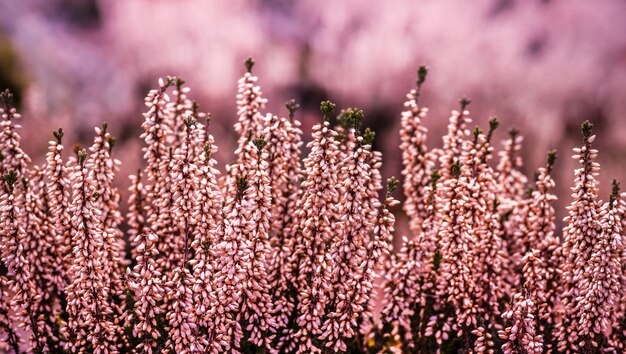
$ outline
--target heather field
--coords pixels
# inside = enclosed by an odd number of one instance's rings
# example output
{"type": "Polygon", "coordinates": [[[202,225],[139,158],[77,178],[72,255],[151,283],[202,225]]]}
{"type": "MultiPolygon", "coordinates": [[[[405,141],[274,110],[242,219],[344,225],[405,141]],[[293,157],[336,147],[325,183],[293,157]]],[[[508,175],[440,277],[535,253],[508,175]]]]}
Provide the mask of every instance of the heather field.
{"type": "Polygon", "coordinates": [[[333,1],[240,0],[218,1],[192,0],[0,0],[0,354],[55,353],[431,354],[474,353],[539,354],[626,353],[626,192],[620,188],[626,180],[626,3],[622,0],[475,0],[471,4],[455,0],[333,1]]]}
{"type": "Polygon", "coordinates": [[[364,112],[356,108],[337,109],[333,102],[321,101],[319,119],[310,138],[302,137],[297,102],[291,100],[280,115],[265,112],[266,100],[252,72],[254,61],[248,58],[245,73],[238,83],[235,161],[218,171],[210,117],[188,96],[190,91],[181,78],[167,77],[146,95],[142,139],[144,167],[131,175],[125,200],[112,182],[121,162],[115,159],[115,140],[105,124],[95,129],[92,146],[65,149],[63,129],[53,131],[44,163],[35,165],[20,146],[20,115],[13,106],[13,94],[4,90],[0,140],[2,187],[0,196],[1,226],[0,344],[5,352],[134,353],[340,353],[546,353],[583,353],[624,352],[626,343],[626,252],[622,242],[626,210],[626,197],[615,180],[608,198],[599,197],[596,179],[600,172],[592,123],[582,122],[580,144],[573,148],[576,167],[563,230],[556,230],[552,173],[557,152],[549,151],[544,165],[530,178],[519,171],[522,134],[512,129],[499,152],[492,147],[493,134],[501,123],[493,117],[486,128],[472,127],[468,98],[459,99],[459,109],[452,111],[441,149],[426,146],[428,109],[420,105],[420,95],[427,76],[427,67],[419,67],[415,87],[406,96],[399,135],[403,167],[401,179],[381,180],[382,154],[372,149],[376,132],[362,127],[364,112]],[[393,193],[401,182],[410,230],[397,251],[392,251],[395,218],[390,209],[399,204],[393,193]]]}

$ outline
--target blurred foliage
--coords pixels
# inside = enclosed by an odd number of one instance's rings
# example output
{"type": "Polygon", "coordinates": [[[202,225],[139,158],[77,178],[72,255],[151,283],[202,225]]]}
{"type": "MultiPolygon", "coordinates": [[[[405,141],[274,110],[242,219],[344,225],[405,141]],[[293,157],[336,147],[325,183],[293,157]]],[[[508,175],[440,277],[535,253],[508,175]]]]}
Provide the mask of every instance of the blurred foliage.
{"type": "Polygon", "coordinates": [[[23,95],[27,81],[24,71],[20,64],[18,55],[8,40],[4,37],[0,35],[0,87],[4,89],[9,89],[14,95],[14,102],[18,110],[21,106],[23,95]]]}

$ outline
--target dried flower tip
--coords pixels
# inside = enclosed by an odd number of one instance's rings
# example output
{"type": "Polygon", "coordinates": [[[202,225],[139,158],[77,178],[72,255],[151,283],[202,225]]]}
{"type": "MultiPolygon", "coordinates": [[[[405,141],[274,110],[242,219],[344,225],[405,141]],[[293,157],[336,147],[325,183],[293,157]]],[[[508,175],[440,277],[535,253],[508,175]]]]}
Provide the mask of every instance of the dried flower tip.
{"type": "Polygon", "coordinates": [[[492,136],[494,131],[498,128],[499,124],[499,119],[498,121],[497,117],[494,116],[490,118],[489,123],[489,131],[487,137],[487,141],[491,141],[492,136]]]}
{"type": "Polygon", "coordinates": [[[474,145],[476,145],[478,141],[478,137],[483,133],[483,130],[479,127],[478,126],[474,128],[473,132],[474,142],[473,140],[474,145]]]}
{"type": "Polygon", "coordinates": [[[417,85],[418,89],[420,88],[423,83],[424,83],[428,72],[428,68],[425,66],[420,66],[417,71],[418,75],[417,85]]]}
{"type": "Polygon", "coordinates": [[[387,180],[387,196],[390,196],[395,190],[399,184],[399,180],[393,176],[387,180]]]}
{"type": "Polygon", "coordinates": [[[343,110],[337,118],[339,124],[347,128],[354,128],[358,132],[360,129],[362,121],[364,116],[363,111],[355,108],[350,108],[343,110]]]}
{"type": "Polygon", "coordinates": [[[250,57],[246,59],[244,63],[248,73],[251,73],[251,71],[255,63],[253,59],[250,57]]]}
{"type": "Polygon", "coordinates": [[[189,128],[197,123],[194,117],[190,116],[188,116],[188,117],[184,119],[184,123],[187,128],[189,128]]]}
{"type": "Polygon", "coordinates": [[[584,122],[581,127],[581,131],[583,136],[583,141],[586,142],[591,136],[593,124],[591,124],[588,120],[584,122]]]}
{"type": "Polygon", "coordinates": [[[53,135],[57,141],[58,144],[60,144],[62,143],[62,139],[64,135],[63,129],[61,128],[59,128],[58,131],[53,131],[53,135]]]}
{"type": "Polygon", "coordinates": [[[254,145],[257,147],[258,151],[260,151],[267,145],[267,141],[265,140],[263,136],[261,136],[259,137],[253,141],[254,145]]]}
{"type": "Polygon", "coordinates": [[[612,191],[610,195],[610,206],[611,208],[613,206],[615,199],[616,201],[619,196],[620,190],[620,184],[615,178],[612,182],[612,191]]]}
{"type": "Polygon", "coordinates": [[[83,167],[84,165],[85,160],[87,156],[87,153],[85,149],[80,149],[77,153],[78,161],[80,166],[83,167]]]}
{"type": "Polygon", "coordinates": [[[431,185],[434,191],[436,189],[436,185],[440,178],[441,178],[441,173],[440,175],[439,170],[436,170],[431,173],[431,185]]]}
{"type": "Polygon", "coordinates": [[[556,160],[557,156],[556,150],[550,150],[547,155],[547,169],[548,173],[550,173],[556,160]]]}
{"type": "Polygon", "coordinates": [[[496,198],[494,198],[493,203],[493,212],[496,213],[498,209],[498,208],[501,204],[501,202],[496,198]]]}
{"type": "Polygon", "coordinates": [[[174,84],[176,78],[172,76],[168,76],[167,75],[165,83],[161,77],[159,80],[159,86],[160,86],[162,91],[164,91],[166,90],[174,84]]]}
{"type": "Polygon", "coordinates": [[[210,143],[208,141],[206,144],[205,142],[204,148],[205,158],[207,162],[210,160],[211,154],[212,150],[211,152],[212,147],[210,143]]]}
{"type": "MultiPolygon", "coordinates": [[[[531,186],[529,186],[526,191],[526,197],[530,199],[531,197],[532,199],[532,195],[535,190],[535,188],[531,186]]],[[[537,176],[536,181],[538,178],[537,176]]]]}
{"type": "Polygon", "coordinates": [[[248,185],[247,178],[244,176],[238,176],[236,180],[237,193],[236,197],[238,198],[236,199],[241,199],[241,198],[246,189],[247,190],[249,186],[248,185]]]}
{"type": "Polygon", "coordinates": [[[373,142],[375,138],[375,132],[369,128],[366,128],[364,133],[363,136],[363,145],[371,145],[373,142]]]}
{"type": "Polygon", "coordinates": [[[107,141],[109,145],[109,152],[113,152],[112,151],[115,146],[117,142],[117,139],[112,136],[109,136],[107,140],[107,141]]]}
{"type": "Polygon", "coordinates": [[[433,261],[433,268],[435,272],[439,269],[440,264],[443,258],[443,254],[439,251],[441,250],[436,250],[434,254],[433,261]]]}
{"type": "Polygon", "coordinates": [[[103,135],[107,133],[108,125],[108,123],[104,122],[103,124],[102,122],[101,129],[101,134],[103,135]]]}
{"type": "Polygon", "coordinates": [[[471,100],[466,97],[462,97],[459,101],[459,102],[461,106],[461,114],[464,110],[465,112],[466,107],[471,103],[471,100]]]}
{"type": "Polygon", "coordinates": [[[12,193],[14,184],[17,180],[17,172],[13,170],[12,170],[5,174],[2,179],[7,185],[10,193],[12,193]]]}
{"type": "Polygon", "coordinates": [[[73,145],[73,151],[75,155],[76,153],[77,157],[79,152],[82,148],[82,146],[80,144],[77,143],[73,145]]]}
{"type": "Polygon", "coordinates": [[[285,103],[285,106],[289,112],[289,118],[292,119],[294,118],[294,115],[296,111],[300,108],[300,104],[296,103],[295,99],[292,99],[285,103]]]}
{"type": "Polygon", "coordinates": [[[14,95],[7,89],[0,93],[0,99],[7,110],[8,110],[13,107],[13,103],[14,95]]]}
{"type": "Polygon", "coordinates": [[[192,101],[192,106],[191,111],[192,109],[192,114],[193,116],[197,116],[198,114],[199,105],[198,104],[196,100],[192,101]]]}
{"type": "Polygon", "coordinates": [[[324,117],[324,120],[328,121],[333,113],[335,109],[336,105],[333,103],[329,101],[322,101],[320,107],[324,117]]]}
{"type": "Polygon", "coordinates": [[[458,161],[456,161],[451,167],[451,172],[455,179],[460,177],[462,164],[458,161]]]}
{"type": "Polygon", "coordinates": [[[177,90],[180,91],[182,87],[185,83],[186,81],[182,79],[177,77],[173,77],[172,80],[173,81],[175,85],[177,90]]]}

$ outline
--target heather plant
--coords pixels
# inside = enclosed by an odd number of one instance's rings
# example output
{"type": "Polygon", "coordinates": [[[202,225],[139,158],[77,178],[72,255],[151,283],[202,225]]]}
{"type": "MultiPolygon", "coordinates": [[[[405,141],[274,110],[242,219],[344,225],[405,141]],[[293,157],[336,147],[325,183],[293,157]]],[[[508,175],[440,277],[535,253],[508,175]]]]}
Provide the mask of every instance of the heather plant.
{"type": "Polygon", "coordinates": [[[571,202],[561,235],[556,231],[552,174],[557,155],[549,151],[546,163],[531,180],[521,173],[522,136],[513,129],[497,155],[493,143],[499,120],[491,118],[487,129],[470,128],[469,100],[464,97],[452,115],[440,149],[427,146],[427,109],[418,103],[428,70],[419,68],[417,87],[409,92],[401,118],[400,145],[404,167],[402,182],[391,177],[384,185],[381,173],[382,154],[373,149],[375,132],[362,128],[364,112],[350,107],[336,114],[333,102],[321,102],[321,121],[315,125],[303,157],[303,134],[297,117],[298,103],[288,101],[286,116],[264,112],[266,102],[249,58],[237,94],[238,119],[234,127],[239,136],[234,162],[219,171],[210,115],[200,111],[183,79],[172,77],[159,80],[158,87],[147,94],[142,136],[144,165],[131,179],[125,199],[113,184],[119,162],[115,158],[115,141],[104,124],[95,130],[93,145],[64,157],[63,130],[54,131],[43,165],[33,164],[20,146],[16,112],[8,92],[2,93],[0,144],[1,193],[0,348],[3,352],[134,353],[458,353],[591,353],[623,351],[626,345],[626,252],[623,246],[626,200],[615,181],[608,202],[600,201],[595,178],[599,172],[591,122],[582,124],[583,147],[574,149],[578,163],[571,202]],[[395,222],[394,209],[400,202],[391,194],[401,184],[405,197],[402,206],[409,226],[396,253],[392,250],[395,222]]]}

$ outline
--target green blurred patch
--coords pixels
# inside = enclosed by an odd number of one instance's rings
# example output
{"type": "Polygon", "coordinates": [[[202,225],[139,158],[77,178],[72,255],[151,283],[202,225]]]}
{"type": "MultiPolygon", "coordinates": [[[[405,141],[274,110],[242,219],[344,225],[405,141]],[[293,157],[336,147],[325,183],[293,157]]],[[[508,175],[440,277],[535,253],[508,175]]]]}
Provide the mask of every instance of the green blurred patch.
{"type": "Polygon", "coordinates": [[[14,95],[14,102],[18,110],[21,106],[24,91],[27,84],[27,80],[19,59],[18,53],[14,49],[10,41],[0,34],[0,90],[9,89],[14,95]]]}

